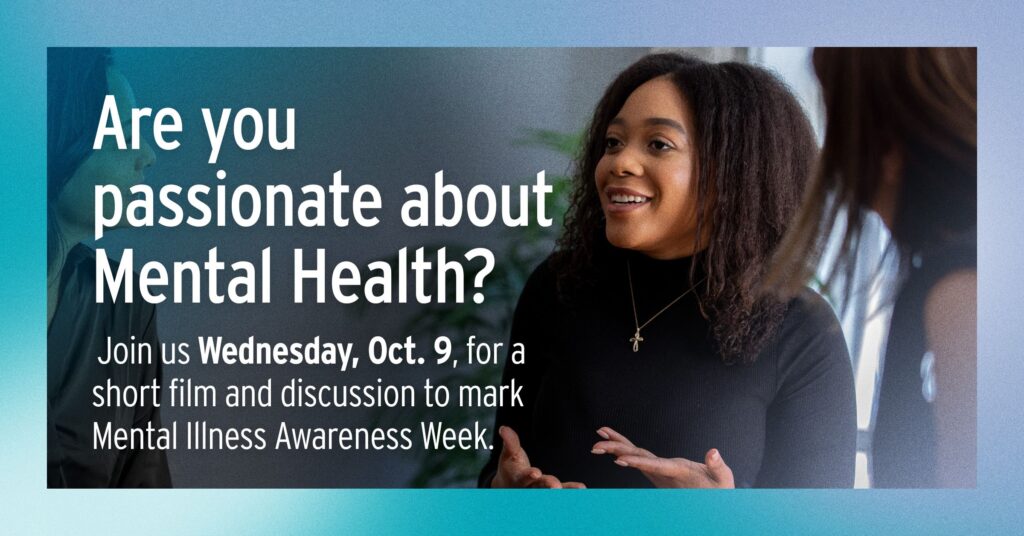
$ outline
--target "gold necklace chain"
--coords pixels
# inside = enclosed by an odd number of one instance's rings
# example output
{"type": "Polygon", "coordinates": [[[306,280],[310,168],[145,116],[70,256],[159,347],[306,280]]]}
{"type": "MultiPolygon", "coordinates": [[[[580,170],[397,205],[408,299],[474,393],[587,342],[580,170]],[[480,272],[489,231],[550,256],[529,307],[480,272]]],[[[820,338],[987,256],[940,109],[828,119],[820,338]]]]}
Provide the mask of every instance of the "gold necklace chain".
{"type": "Polygon", "coordinates": [[[641,330],[684,297],[695,290],[707,277],[703,278],[690,288],[674,299],[641,325],[638,320],[635,298],[631,274],[631,264],[627,259],[627,276],[628,278],[635,326],[636,330],[632,338],[628,339],[632,344],[633,352],[638,352],[639,348],[639,343],[645,341],[641,334],[641,330]]]}

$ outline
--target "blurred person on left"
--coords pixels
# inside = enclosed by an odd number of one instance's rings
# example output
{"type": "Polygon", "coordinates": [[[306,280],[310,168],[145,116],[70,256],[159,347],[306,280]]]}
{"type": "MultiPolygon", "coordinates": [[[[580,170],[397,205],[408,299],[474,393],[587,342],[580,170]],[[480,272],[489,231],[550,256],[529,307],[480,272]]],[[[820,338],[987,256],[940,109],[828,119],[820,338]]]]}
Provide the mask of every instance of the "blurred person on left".
{"type": "Polygon", "coordinates": [[[131,134],[126,134],[127,149],[119,149],[111,136],[96,150],[93,146],[105,96],[113,95],[124,132],[130,133],[131,110],[137,106],[129,81],[114,67],[109,48],[53,48],[48,51],[47,218],[48,487],[169,487],[171,480],[164,447],[159,438],[169,435],[161,426],[158,402],[153,396],[140,396],[137,403],[105,399],[96,404],[96,388],[102,387],[107,395],[148,388],[150,395],[161,382],[161,361],[155,306],[139,299],[130,304],[106,294],[100,302],[96,292],[96,252],[83,243],[92,236],[95,218],[95,190],[98,185],[113,184],[126,200],[131,186],[144,181],[144,171],[156,160],[153,150],[145,140],[139,140],[138,149],[131,149],[131,134]],[[126,345],[150,351],[149,357],[125,364],[103,363],[112,345],[126,345]]]}

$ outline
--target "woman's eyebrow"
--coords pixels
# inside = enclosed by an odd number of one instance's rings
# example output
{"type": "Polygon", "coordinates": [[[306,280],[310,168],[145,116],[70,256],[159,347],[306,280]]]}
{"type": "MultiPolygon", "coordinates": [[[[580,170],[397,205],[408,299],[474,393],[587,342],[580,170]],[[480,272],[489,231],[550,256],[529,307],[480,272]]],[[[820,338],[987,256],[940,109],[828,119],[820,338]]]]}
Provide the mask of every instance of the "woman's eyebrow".
{"type": "MultiPolygon", "coordinates": [[[[681,134],[686,135],[686,130],[681,123],[672,119],[659,117],[652,117],[644,120],[644,124],[651,126],[666,126],[678,130],[681,134]]],[[[622,126],[626,126],[625,120],[620,117],[616,117],[609,121],[609,126],[615,125],[622,126]]]]}
{"type": "Polygon", "coordinates": [[[686,130],[683,125],[676,121],[671,119],[658,117],[654,117],[644,120],[645,124],[653,126],[666,126],[678,130],[681,134],[686,135],[686,130]]]}

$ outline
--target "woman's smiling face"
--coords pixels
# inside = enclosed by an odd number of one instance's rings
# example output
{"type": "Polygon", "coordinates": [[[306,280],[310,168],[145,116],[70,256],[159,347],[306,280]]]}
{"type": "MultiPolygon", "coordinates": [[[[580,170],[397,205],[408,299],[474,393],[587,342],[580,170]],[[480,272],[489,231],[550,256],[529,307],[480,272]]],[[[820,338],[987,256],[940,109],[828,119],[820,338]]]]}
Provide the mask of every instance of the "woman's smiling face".
{"type": "Polygon", "coordinates": [[[596,185],[606,220],[606,237],[613,246],[641,252],[653,258],[668,259],[688,256],[700,249],[697,245],[697,162],[692,113],[676,85],[666,75],[651,80],[638,87],[628,98],[619,112],[610,122],[606,131],[605,151],[595,170],[596,185]]]}

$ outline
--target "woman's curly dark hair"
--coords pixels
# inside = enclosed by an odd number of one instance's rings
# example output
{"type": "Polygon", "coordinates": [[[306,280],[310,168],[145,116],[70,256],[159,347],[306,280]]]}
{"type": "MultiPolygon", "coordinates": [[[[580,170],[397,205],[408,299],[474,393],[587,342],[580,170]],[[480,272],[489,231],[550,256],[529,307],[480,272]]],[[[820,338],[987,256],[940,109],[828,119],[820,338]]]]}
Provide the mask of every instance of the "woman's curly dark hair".
{"type": "Polygon", "coordinates": [[[692,285],[698,270],[707,277],[699,293],[701,309],[710,322],[713,342],[724,362],[753,362],[777,329],[785,313],[785,304],[760,288],[769,261],[798,206],[817,151],[813,131],[797,100],[783,83],[765,69],[738,63],[711,64],[682,54],[650,54],[630,66],[613,81],[598,104],[575,167],[574,189],[564,228],[552,260],[561,293],[586,287],[595,266],[595,253],[609,246],[605,234],[605,222],[595,181],[595,168],[605,152],[606,129],[633,91],[651,79],[668,75],[688,104],[694,117],[698,175],[696,186],[698,226],[696,236],[710,236],[706,248],[696,254],[688,276],[692,285]]]}

